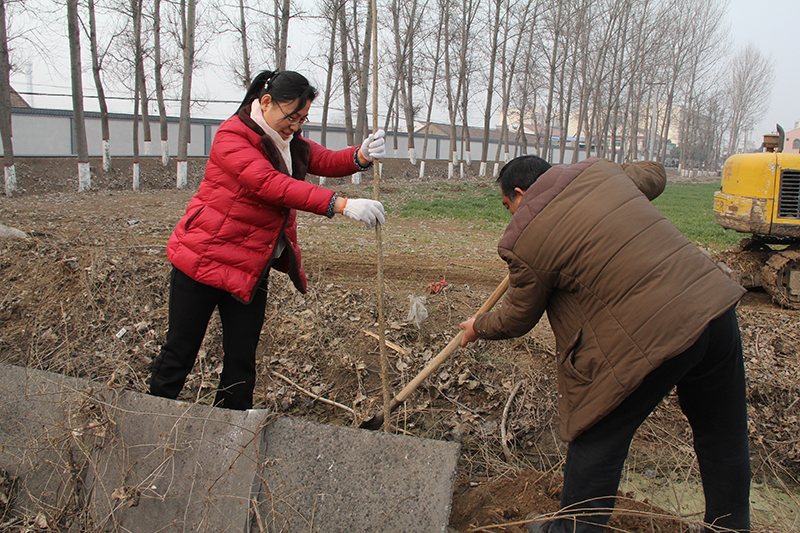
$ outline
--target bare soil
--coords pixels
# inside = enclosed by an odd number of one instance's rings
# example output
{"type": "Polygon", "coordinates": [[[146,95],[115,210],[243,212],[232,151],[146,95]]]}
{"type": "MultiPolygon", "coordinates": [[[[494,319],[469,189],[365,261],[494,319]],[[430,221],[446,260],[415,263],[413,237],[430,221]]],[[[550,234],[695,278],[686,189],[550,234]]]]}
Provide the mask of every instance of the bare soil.
{"type": "MultiPolygon", "coordinates": [[[[164,244],[202,177],[204,160],[190,161],[188,190],[174,190],[174,162],[166,169],[153,157],[141,159],[141,190],[130,191],[130,159],[116,159],[112,172],[101,171],[99,160],[92,160],[92,191],[78,194],[76,161],[68,159],[17,159],[18,196],[0,199],[0,224],[26,232],[27,239],[0,239],[0,361],[97,380],[113,386],[146,392],[149,366],[166,334],[169,265],[164,244]]],[[[428,438],[460,441],[461,453],[450,524],[453,531],[525,532],[523,521],[529,513],[546,514],[558,510],[565,445],[558,440],[553,336],[546,320],[521,339],[480,343],[459,351],[416,391],[392,418],[392,431],[428,438]]],[[[256,406],[329,423],[355,425],[380,409],[381,389],[378,329],[377,247],[375,233],[339,216],[332,220],[301,213],[298,220],[309,289],[305,296],[296,292],[283,274],[272,274],[266,321],[260,341],[256,406]],[[355,409],[355,418],[343,409],[315,400],[316,395],[355,409]]],[[[495,252],[499,231],[476,222],[391,217],[409,189],[432,188],[447,178],[445,165],[428,163],[429,177],[418,179],[416,167],[388,159],[381,178],[381,195],[390,216],[381,231],[386,337],[397,348],[388,350],[390,388],[397,393],[458,331],[458,323],[475,312],[505,275],[504,265],[495,252]],[[409,314],[413,297],[423,297],[428,316],[417,325],[409,314]]],[[[748,373],[754,481],[770,486],[795,488],[800,470],[800,377],[798,373],[799,315],[775,306],[763,292],[750,292],[738,307],[748,373]]],[[[616,531],[677,532],[696,528],[701,516],[691,509],[665,511],[652,503],[657,494],[698,479],[689,430],[674,397],[668,397],[642,427],[633,444],[624,478],[649,480],[625,484],[610,526],[616,531]]],[[[181,399],[210,403],[221,368],[221,328],[215,316],[181,399]]],[[[326,186],[348,196],[372,197],[372,173],[366,173],[360,186],[343,179],[329,180],[326,186]]],[[[754,517],[755,530],[794,531],[797,502],[787,516],[754,517]]],[[[477,164],[455,179],[463,187],[493,187],[490,179],[476,177],[477,164]]]]}

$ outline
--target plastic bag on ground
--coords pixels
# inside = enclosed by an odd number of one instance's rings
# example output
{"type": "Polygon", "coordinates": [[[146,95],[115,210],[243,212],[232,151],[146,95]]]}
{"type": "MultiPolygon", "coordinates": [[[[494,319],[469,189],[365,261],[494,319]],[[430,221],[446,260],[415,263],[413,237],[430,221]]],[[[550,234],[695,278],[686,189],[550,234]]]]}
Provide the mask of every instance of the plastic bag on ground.
{"type": "Polygon", "coordinates": [[[421,322],[428,317],[428,312],[425,306],[426,302],[426,298],[421,296],[416,296],[409,294],[408,298],[410,302],[410,308],[407,319],[407,322],[412,322],[419,330],[421,322]]]}

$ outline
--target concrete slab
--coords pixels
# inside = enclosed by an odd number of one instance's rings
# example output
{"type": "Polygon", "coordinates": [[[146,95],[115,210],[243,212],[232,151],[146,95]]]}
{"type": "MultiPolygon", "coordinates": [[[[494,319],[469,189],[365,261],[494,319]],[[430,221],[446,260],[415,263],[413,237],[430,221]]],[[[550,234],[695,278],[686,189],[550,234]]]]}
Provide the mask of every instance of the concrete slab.
{"type": "Polygon", "coordinates": [[[93,393],[93,386],[89,382],[46,372],[0,364],[0,467],[17,480],[15,502],[12,511],[27,516],[47,515],[55,510],[75,508],[83,501],[82,477],[90,461],[85,443],[81,442],[81,428],[85,427],[91,412],[87,400],[93,393]]]}
{"type": "Polygon", "coordinates": [[[265,410],[233,411],[157,398],[128,391],[116,392],[82,380],[0,364],[0,466],[21,480],[17,508],[30,515],[80,508],[94,530],[129,532],[343,532],[445,532],[448,524],[458,453],[458,444],[321,424],[269,413],[265,410]]]}
{"type": "Polygon", "coordinates": [[[106,406],[108,416],[113,422],[113,433],[99,452],[86,482],[94,492],[89,506],[94,525],[103,531],[158,532],[244,532],[249,521],[253,485],[260,462],[258,449],[262,424],[268,415],[266,411],[233,411],[174,401],[126,391],[106,406]]]}
{"type": "Polygon", "coordinates": [[[261,489],[258,499],[259,519],[265,532],[354,533],[367,532],[396,533],[445,532],[448,524],[459,449],[458,443],[438,441],[330,425],[317,424],[309,421],[283,417],[267,425],[263,433],[265,453],[260,475],[261,489]]]}

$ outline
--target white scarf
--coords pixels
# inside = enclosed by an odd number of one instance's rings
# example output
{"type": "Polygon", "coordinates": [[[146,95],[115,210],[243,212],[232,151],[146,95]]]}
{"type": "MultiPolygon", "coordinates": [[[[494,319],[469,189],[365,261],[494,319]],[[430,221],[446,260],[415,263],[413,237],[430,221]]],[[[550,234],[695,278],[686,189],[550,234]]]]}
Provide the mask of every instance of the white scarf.
{"type": "Polygon", "coordinates": [[[250,115],[252,120],[266,133],[275,144],[282,156],[288,170],[288,174],[291,176],[293,171],[291,154],[290,149],[290,144],[291,138],[288,140],[284,140],[281,135],[269,126],[264,119],[259,100],[257,99],[252,102],[250,115]]]}
{"type": "MultiPolygon", "coordinates": [[[[259,100],[254,100],[251,106],[251,111],[250,115],[252,120],[272,139],[282,156],[288,170],[288,174],[292,176],[292,160],[289,146],[291,140],[285,140],[275,131],[268,125],[264,119],[259,100]]],[[[279,258],[284,250],[286,245],[283,239],[278,239],[275,246],[274,257],[279,258]]]]}

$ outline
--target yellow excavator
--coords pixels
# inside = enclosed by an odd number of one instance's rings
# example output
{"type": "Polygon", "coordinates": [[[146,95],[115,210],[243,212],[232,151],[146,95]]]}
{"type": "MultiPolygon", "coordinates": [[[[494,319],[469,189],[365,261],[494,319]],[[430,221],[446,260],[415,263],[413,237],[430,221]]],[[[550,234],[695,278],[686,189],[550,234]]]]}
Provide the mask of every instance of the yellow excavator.
{"type": "Polygon", "coordinates": [[[720,191],[714,194],[714,219],[721,227],[750,235],[739,244],[739,250],[722,253],[722,261],[730,268],[729,275],[748,288],[763,287],[776,303],[789,309],[800,309],[800,154],[782,153],[784,130],[778,125],[776,134],[765,134],[761,152],[738,154],[729,157],[724,164],[720,191]]]}

